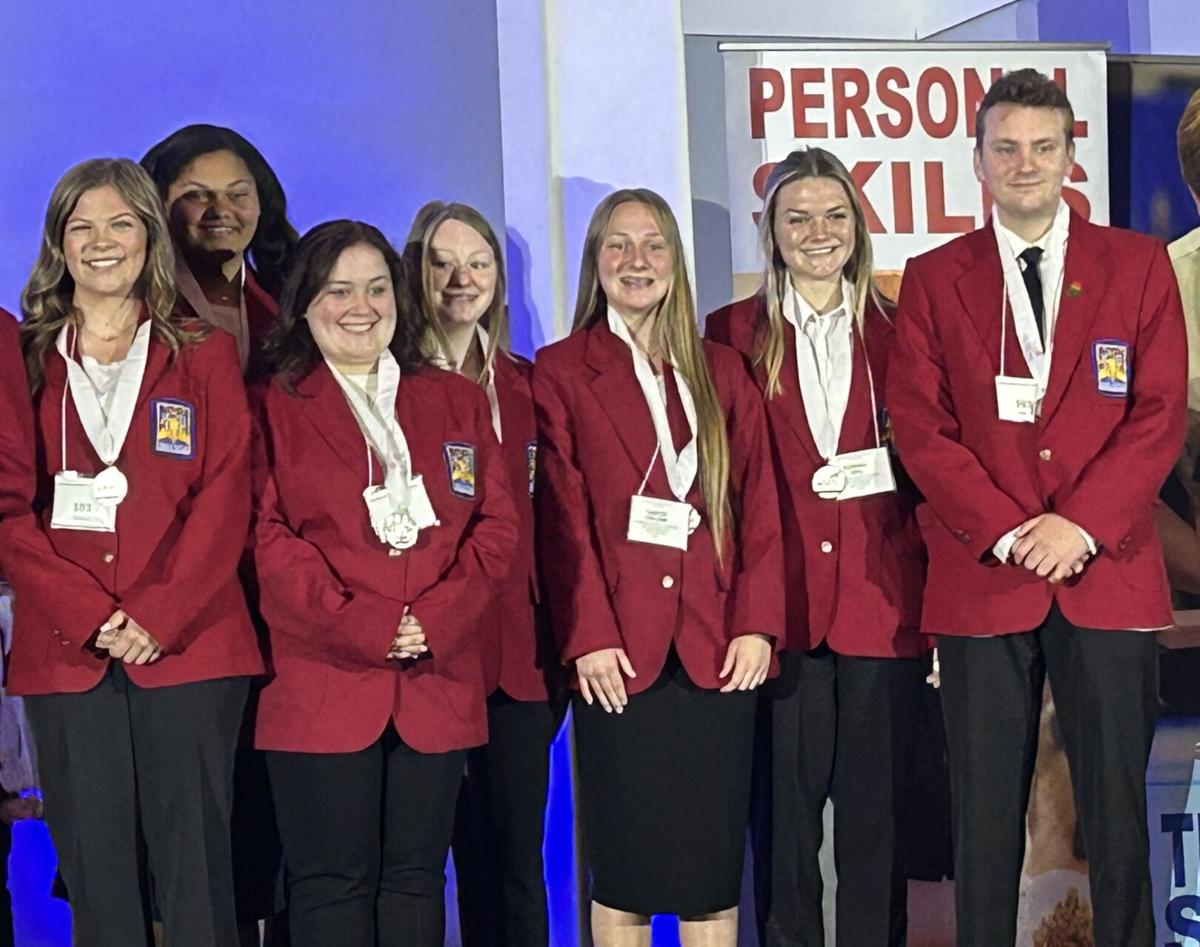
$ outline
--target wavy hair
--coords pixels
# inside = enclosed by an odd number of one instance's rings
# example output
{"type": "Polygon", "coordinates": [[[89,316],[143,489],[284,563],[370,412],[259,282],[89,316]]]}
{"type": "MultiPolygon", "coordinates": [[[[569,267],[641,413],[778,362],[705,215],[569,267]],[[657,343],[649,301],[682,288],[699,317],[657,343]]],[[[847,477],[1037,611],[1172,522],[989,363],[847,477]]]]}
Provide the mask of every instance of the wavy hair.
{"type": "Polygon", "coordinates": [[[792,152],[774,167],[768,178],[763,208],[759,221],[759,239],[765,263],[761,292],[764,298],[765,322],[760,328],[755,363],[764,365],[766,374],[766,393],[768,398],[781,394],[780,374],[786,349],[784,305],[790,282],[786,265],[779,250],[775,232],[775,217],[778,207],[778,196],[783,187],[798,180],[815,177],[828,178],[841,185],[854,217],[855,248],[843,267],[842,274],[852,285],[854,298],[850,301],[856,322],[861,330],[868,299],[884,314],[892,308],[892,302],[880,293],[874,282],[874,266],[871,239],[858,191],[847,168],[833,153],[821,148],[811,147],[792,152]]]}
{"type": "Polygon", "coordinates": [[[392,280],[397,310],[396,328],[389,347],[404,374],[427,368],[421,347],[424,331],[424,321],[412,312],[407,300],[404,265],[396,250],[376,227],[357,221],[342,219],[319,224],[301,237],[292,254],[285,274],[279,301],[279,315],[266,341],[264,352],[267,364],[274,366],[274,380],[290,393],[295,395],[295,383],[309,373],[324,357],[312,335],[306,315],[311,304],[326,283],[341,254],[354,246],[363,245],[376,249],[383,257],[392,280]]]}
{"type": "Polygon", "coordinates": [[[125,158],[89,159],[69,169],[54,187],[46,212],[39,254],[21,297],[23,346],[31,390],[37,392],[43,382],[46,357],[63,327],[79,318],[74,302],[75,283],[67,268],[63,245],[66,223],[84,192],[107,186],[113,187],[142,223],[147,233],[146,261],[132,292],[148,308],[154,335],[175,353],[186,343],[198,339],[204,332],[186,332],[173,317],[175,298],[175,259],[167,221],[153,181],[139,165],[125,158]]]}
{"type": "Polygon", "coordinates": [[[672,258],[672,277],[666,294],[654,313],[654,333],[657,346],[664,352],[687,384],[695,402],[697,417],[697,438],[700,484],[719,561],[724,560],[723,552],[732,517],[729,499],[730,455],[724,415],[708,367],[697,326],[697,318],[678,224],[668,204],[660,195],[646,188],[618,190],[604,198],[597,206],[586,231],[572,331],[585,330],[607,317],[608,301],[600,282],[597,259],[612,213],[621,204],[629,202],[644,204],[650,211],[670,249],[672,258]]]}
{"type": "Polygon", "coordinates": [[[171,186],[191,163],[201,156],[221,151],[230,151],[244,162],[255,181],[260,208],[258,224],[247,250],[257,279],[264,289],[273,296],[280,292],[287,257],[298,240],[297,232],[288,219],[285,193],[277,175],[257,148],[235,130],[206,124],[193,124],[181,128],[152,147],[140,162],[153,179],[164,203],[171,186]]]}
{"type": "Polygon", "coordinates": [[[415,215],[403,252],[403,258],[407,266],[412,308],[425,319],[426,329],[425,351],[428,357],[444,356],[449,350],[448,338],[434,303],[436,294],[432,265],[432,241],[439,227],[448,220],[460,221],[473,229],[485,240],[493,252],[497,274],[494,294],[491,302],[479,321],[488,332],[489,341],[478,383],[487,377],[497,351],[508,348],[509,325],[506,298],[506,276],[501,247],[492,227],[479,211],[466,204],[431,201],[423,206],[415,215]]]}

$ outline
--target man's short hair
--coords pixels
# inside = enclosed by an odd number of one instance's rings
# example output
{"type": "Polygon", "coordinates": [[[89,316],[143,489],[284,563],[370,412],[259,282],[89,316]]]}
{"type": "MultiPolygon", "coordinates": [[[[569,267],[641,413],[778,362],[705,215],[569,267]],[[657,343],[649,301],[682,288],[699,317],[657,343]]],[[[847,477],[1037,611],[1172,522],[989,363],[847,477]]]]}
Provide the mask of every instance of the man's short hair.
{"type": "Polygon", "coordinates": [[[985,95],[978,108],[976,120],[976,149],[982,149],[985,132],[986,113],[994,106],[1007,103],[1036,108],[1056,109],[1063,113],[1066,142],[1069,147],[1073,142],[1074,112],[1068,97],[1050,78],[1032,68],[1024,68],[1007,73],[993,83],[985,95]]]}
{"type": "Polygon", "coordinates": [[[1197,89],[1188,102],[1177,129],[1177,146],[1183,179],[1194,194],[1200,197],[1200,89],[1197,89]]]}

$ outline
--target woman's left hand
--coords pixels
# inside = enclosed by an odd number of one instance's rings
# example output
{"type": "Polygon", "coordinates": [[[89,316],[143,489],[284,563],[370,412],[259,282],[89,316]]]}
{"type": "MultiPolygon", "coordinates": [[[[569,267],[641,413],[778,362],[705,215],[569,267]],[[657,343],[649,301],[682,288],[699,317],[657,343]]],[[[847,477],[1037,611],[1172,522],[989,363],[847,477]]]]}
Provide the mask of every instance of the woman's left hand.
{"type": "Polygon", "coordinates": [[[722,693],[757,689],[765,680],[769,670],[773,649],[770,637],[759,632],[736,637],[729,645],[723,667],[719,675],[721,679],[729,677],[729,681],[720,689],[722,693]]]}
{"type": "Polygon", "coordinates": [[[414,659],[428,651],[423,627],[416,617],[406,612],[402,618],[394,638],[389,647],[387,658],[392,660],[401,659],[414,659]]]}
{"type": "Polygon", "coordinates": [[[124,661],[124,663],[142,665],[155,661],[162,655],[162,648],[156,640],[130,616],[119,608],[101,627],[96,640],[96,648],[108,651],[110,657],[124,661]]]}

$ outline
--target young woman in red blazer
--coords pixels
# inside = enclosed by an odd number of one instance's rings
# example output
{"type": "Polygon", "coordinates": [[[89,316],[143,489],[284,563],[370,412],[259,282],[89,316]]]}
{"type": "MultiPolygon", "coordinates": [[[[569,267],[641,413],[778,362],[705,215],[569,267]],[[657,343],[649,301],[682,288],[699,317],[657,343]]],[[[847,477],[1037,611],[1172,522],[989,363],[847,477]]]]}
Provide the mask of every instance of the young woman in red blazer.
{"type": "Polygon", "coordinates": [[[275,298],[280,290],[286,258],[299,237],[287,218],[286,197],[278,176],[255,146],[231,128],[196,123],[179,129],[150,149],[140,162],[154,180],[167,211],[176,250],[177,282],[181,307],[236,337],[240,362],[253,378],[265,374],[261,350],[279,311],[275,298]]]}
{"type": "Polygon", "coordinates": [[[441,945],[444,925],[443,874],[466,749],[486,742],[487,725],[480,649],[492,588],[508,571],[517,540],[517,520],[486,397],[478,385],[427,364],[419,350],[425,327],[419,317],[397,306],[403,264],[377,228],[343,219],[318,226],[298,243],[281,298],[280,322],[269,353],[278,373],[257,391],[261,436],[256,453],[254,555],[274,675],[260,697],[255,743],[266,753],[288,877],[291,938],[298,947],[335,943],[441,945]]]}
{"type": "MultiPolygon", "coordinates": [[[[197,123],[180,128],[148,150],[141,163],[154,180],[167,211],[176,253],[177,304],[198,318],[232,334],[246,378],[262,378],[266,373],[262,348],[279,312],[276,297],[283,279],[284,261],[299,237],[287,218],[285,194],[277,175],[256,147],[233,129],[197,123]]],[[[280,849],[264,760],[253,748],[253,722],[261,680],[251,687],[235,770],[235,803],[233,813],[233,858],[238,917],[244,941],[257,943],[259,919],[268,918],[267,942],[272,942],[280,866],[280,849]]],[[[242,562],[242,579],[252,606],[258,599],[249,555],[242,562]]]]}
{"type": "Polygon", "coordinates": [[[573,334],[538,353],[533,385],[539,424],[539,564],[562,657],[574,671],[579,692],[573,702],[581,807],[592,880],[592,931],[598,946],[649,942],[649,915],[679,914],[684,944],[735,944],[745,825],[748,814],[755,694],[772,669],[772,648],[784,636],[781,543],[776,491],[761,400],[735,351],[700,341],[677,223],[662,197],[640,188],[615,192],[598,205],[587,231],[573,334]]]}
{"type": "Polygon", "coordinates": [[[404,250],[416,309],[426,317],[426,348],[436,362],[479,384],[486,393],[520,523],[518,545],[508,577],[494,588],[492,609],[481,629],[488,704],[489,743],[470,752],[458,809],[453,844],[462,937],[465,947],[516,945],[535,947],[550,943],[542,853],[550,745],[561,721],[560,672],[546,622],[535,619],[533,489],[538,439],[529,380],[532,364],[507,350],[508,322],[502,249],[492,228],[479,212],[465,204],[434,202],[419,210],[404,250]]]}
{"type": "Polygon", "coordinates": [[[769,895],[759,912],[768,943],[823,944],[820,850],[824,803],[834,800],[837,873],[837,938],[839,944],[900,944],[904,940],[906,886],[896,867],[896,794],[914,757],[905,742],[919,711],[925,643],[918,633],[925,558],[913,514],[915,495],[892,476],[884,393],[894,332],[887,303],[873,286],[870,238],[852,179],[841,162],[829,152],[814,148],[791,153],[770,175],[760,226],[766,269],[762,291],[708,316],[706,336],[736,347],[750,363],[766,404],[781,502],[787,582],[788,626],[781,676],[771,687],[772,788],[771,859],[760,864],[769,895]],[[873,475],[864,490],[837,471],[849,464],[873,475]]]}
{"type": "Polygon", "coordinates": [[[250,515],[250,418],[232,339],[172,318],[174,262],[167,225],[151,180],[137,164],[119,159],[79,164],[62,178],[50,199],[40,256],[23,294],[25,358],[34,397],[37,482],[33,505],[0,521],[0,550],[17,599],[8,689],[28,697],[27,705],[39,750],[47,816],[71,899],[78,943],[146,943],[140,846],[143,841],[168,943],[236,945],[230,862],[230,804],[235,741],[250,677],[263,668],[236,571],[250,515]]]}

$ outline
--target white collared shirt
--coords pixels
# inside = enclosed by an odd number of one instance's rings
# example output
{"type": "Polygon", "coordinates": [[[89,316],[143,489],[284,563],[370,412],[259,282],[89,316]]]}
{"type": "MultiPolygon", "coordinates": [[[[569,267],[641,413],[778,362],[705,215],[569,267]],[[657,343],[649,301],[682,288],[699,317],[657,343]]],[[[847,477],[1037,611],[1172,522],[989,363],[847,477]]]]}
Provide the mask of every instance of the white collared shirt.
{"type": "Polygon", "coordinates": [[[842,281],[842,304],[831,312],[821,315],[791,286],[784,307],[784,315],[796,330],[797,369],[800,389],[810,430],[819,453],[826,461],[836,455],[850,393],[853,365],[853,289],[847,280],[842,281]]]}

